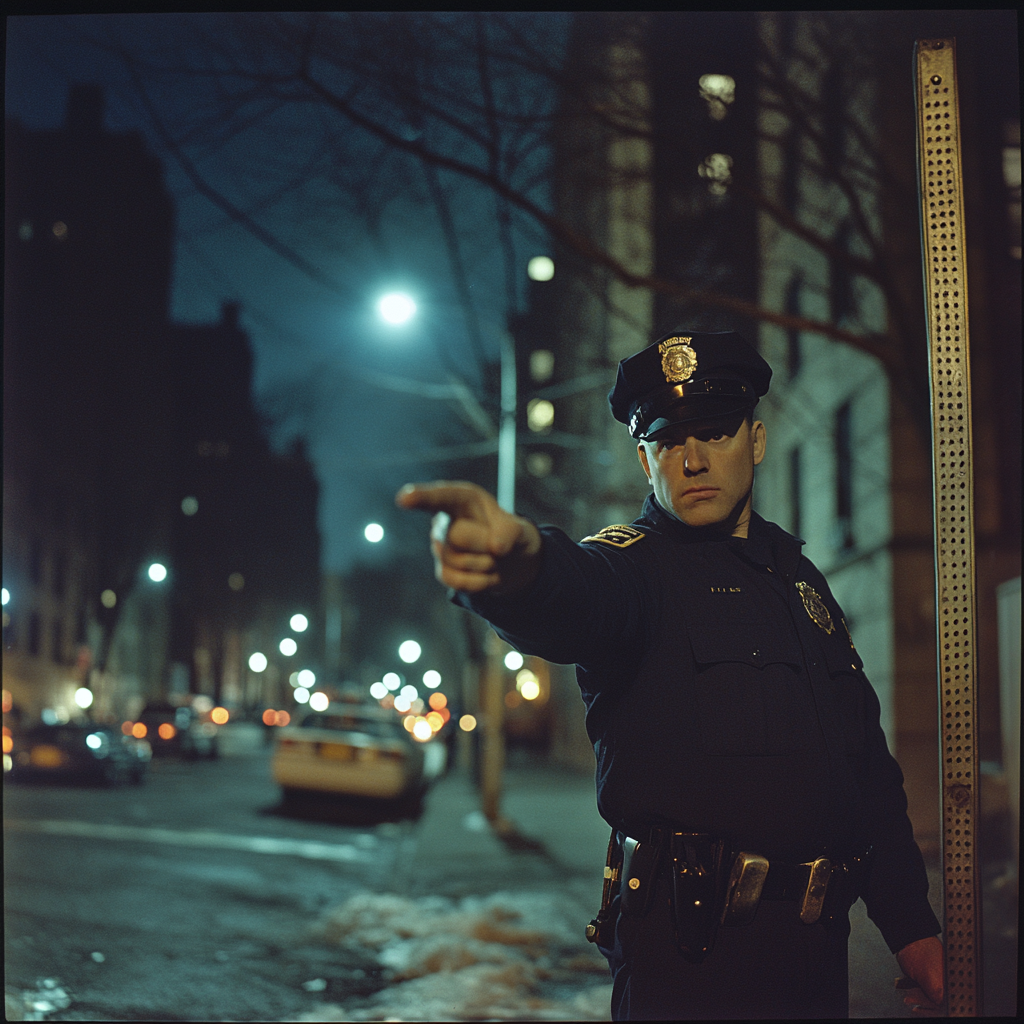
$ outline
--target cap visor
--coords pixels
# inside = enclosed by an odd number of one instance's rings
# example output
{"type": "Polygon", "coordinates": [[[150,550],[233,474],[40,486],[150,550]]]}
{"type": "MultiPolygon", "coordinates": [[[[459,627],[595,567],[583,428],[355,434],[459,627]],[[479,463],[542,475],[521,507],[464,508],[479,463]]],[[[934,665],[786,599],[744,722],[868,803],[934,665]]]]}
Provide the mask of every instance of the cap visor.
{"type": "Polygon", "coordinates": [[[649,441],[658,433],[678,424],[707,419],[711,419],[747,411],[753,406],[749,400],[725,400],[718,398],[702,399],[696,398],[683,402],[665,411],[649,425],[641,438],[649,441]]]}

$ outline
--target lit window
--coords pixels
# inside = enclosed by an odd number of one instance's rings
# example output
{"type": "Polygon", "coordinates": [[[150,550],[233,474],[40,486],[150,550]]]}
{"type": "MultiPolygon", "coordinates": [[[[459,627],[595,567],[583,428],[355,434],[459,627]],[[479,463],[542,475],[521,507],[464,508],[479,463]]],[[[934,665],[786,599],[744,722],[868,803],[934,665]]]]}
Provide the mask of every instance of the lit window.
{"type": "Polygon", "coordinates": [[[718,153],[713,153],[707,157],[698,168],[698,175],[709,180],[709,191],[715,195],[725,195],[728,184],[732,181],[731,169],[733,165],[733,158],[729,155],[718,153]]]}
{"type": "Polygon", "coordinates": [[[530,430],[536,432],[545,432],[551,429],[555,416],[554,406],[550,401],[543,399],[533,399],[527,404],[527,422],[530,430]]]}
{"type": "Polygon", "coordinates": [[[553,467],[553,458],[548,452],[535,452],[528,455],[526,461],[528,470],[530,474],[536,477],[542,478],[550,475],[553,467]]]}
{"type": "Polygon", "coordinates": [[[718,74],[706,74],[699,78],[700,95],[708,104],[708,114],[712,119],[721,120],[727,116],[728,106],[735,101],[735,81],[731,76],[718,74]]]}
{"type": "Polygon", "coordinates": [[[528,276],[533,280],[542,282],[551,280],[553,278],[555,269],[553,260],[549,257],[545,256],[537,256],[530,259],[528,263],[527,270],[528,276]]]}
{"type": "Polygon", "coordinates": [[[538,349],[530,353],[530,374],[532,379],[537,382],[546,382],[552,377],[554,366],[554,355],[550,350],[538,349]]]}

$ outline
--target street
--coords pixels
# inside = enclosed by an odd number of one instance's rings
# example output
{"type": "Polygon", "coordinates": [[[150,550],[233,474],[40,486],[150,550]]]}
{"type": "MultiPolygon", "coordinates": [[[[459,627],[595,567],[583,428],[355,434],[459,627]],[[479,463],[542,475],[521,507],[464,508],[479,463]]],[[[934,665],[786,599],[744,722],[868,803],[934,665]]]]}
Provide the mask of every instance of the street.
{"type": "Polygon", "coordinates": [[[331,951],[309,940],[308,925],[322,909],[341,903],[360,888],[378,889],[389,878],[412,826],[408,821],[356,826],[283,817],[264,755],[208,762],[156,761],[144,786],[117,789],[5,786],[5,920],[7,989],[32,990],[40,978],[55,976],[75,997],[63,1019],[281,1019],[311,1003],[303,984],[328,973],[326,990],[341,985],[350,993],[370,983],[357,965],[331,965],[331,951]]]}
{"type": "Polygon", "coordinates": [[[546,1019],[600,1019],[607,1007],[603,961],[579,940],[575,907],[556,937],[516,928],[516,907],[474,903],[463,895],[441,896],[414,873],[418,823],[378,809],[319,801],[285,814],[269,772],[269,753],[260,746],[244,755],[206,761],[155,760],[143,786],[117,788],[5,785],[5,940],[7,1019],[112,1020],[257,1020],[396,1019],[465,1019],[477,1010],[506,1019],[528,1019],[527,1002],[546,1019]],[[450,972],[439,979],[443,1005],[425,1016],[411,1017],[410,997],[423,1010],[425,976],[454,967],[463,969],[464,993],[450,972]],[[359,918],[354,926],[342,926],[348,905],[359,918]],[[597,1000],[571,1000],[599,987],[597,1000]]]}

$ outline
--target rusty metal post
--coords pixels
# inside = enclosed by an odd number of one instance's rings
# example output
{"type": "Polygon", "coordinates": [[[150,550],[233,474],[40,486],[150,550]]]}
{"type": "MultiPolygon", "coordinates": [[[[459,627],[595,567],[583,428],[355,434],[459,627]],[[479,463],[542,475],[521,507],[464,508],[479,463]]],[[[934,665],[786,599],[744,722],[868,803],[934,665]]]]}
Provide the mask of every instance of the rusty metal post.
{"type": "Polygon", "coordinates": [[[915,50],[916,115],[924,286],[930,358],[939,705],[941,754],[942,854],[947,962],[947,1008],[949,1016],[982,1016],[981,925],[981,882],[977,835],[980,788],[976,651],[972,441],[967,277],[960,130],[954,39],[918,40],[915,50]]]}

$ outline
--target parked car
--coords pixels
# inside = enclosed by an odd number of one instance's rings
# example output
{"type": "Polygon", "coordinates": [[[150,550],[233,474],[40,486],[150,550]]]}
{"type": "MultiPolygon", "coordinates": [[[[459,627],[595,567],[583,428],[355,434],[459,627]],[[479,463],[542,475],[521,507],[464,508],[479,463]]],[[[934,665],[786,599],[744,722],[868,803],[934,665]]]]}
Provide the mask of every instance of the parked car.
{"type": "Polygon", "coordinates": [[[218,726],[209,719],[209,713],[202,713],[190,704],[176,705],[163,700],[147,703],[139,716],[138,723],[145,727],[145,738],[150,742],[155,756],[175,754],[191,758],[203,757],[215,759],[218,755],[218,726]]]}
{"type": "Polygon", "coordinates": [[[286,797],[297,792],[310,791],[388,800],[419,799],[430,785],[444,770],[447,752],[443,741],[417,742],[404,727],[397,713],[377,705],[331,704],[325,711],[310,711],[295,724],[277,728],[271,766],[273,778],[282,788],[286,797]]]}
{"type": "Polygon", "coordinates": [[[39,724],[21,731],[14,739],[9,777],[17,781],[31,781],[42,780],[91,782],[112,785],[127,782],[138,784],[144,780],[152,754],[149,743],[106,726],[73,722],[62,724],[39,724]]]}

